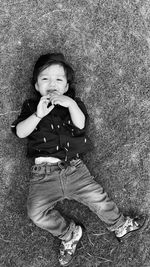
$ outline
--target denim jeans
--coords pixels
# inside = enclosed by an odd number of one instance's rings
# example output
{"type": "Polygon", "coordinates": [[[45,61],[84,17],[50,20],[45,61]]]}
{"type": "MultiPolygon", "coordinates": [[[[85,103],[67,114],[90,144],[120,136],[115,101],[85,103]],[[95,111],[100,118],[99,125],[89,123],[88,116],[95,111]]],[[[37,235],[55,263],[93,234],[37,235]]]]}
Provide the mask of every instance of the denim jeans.
{"type": "Polygon", "coordinates": [[[110,199],[99,183],[94,180],[86,166],[81,159],[73,160],[67,165],[60,161],[60,162],[54,164],[44,163],[32,166],[32,176],[27,204],[28,215],[37,226],[48,231],[53,235],[58,237],[61,239],[66,239],[70,234],[75,226],[75,222],[69,222],[61,215],[59,211],[55,209],[55,204],[59,201],[66,199],[72,199],[77,201],[87,206],[105,223],[107,228],[111,231],[115,231],[119,226],[123,225],[125,219],[123,215],[119,210],[115,203],[110,199]]]}

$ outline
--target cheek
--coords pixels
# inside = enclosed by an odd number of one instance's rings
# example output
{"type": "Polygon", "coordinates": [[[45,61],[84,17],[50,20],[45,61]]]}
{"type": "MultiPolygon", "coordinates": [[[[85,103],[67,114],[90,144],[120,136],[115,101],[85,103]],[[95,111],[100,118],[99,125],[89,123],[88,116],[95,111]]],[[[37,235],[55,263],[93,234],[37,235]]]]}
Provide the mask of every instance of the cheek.
{"type": "Polygon", "coordinates": [[[46,87],[47,85],[47,83],[40,83],[39,86],[40,89],[42,89],[46,87]]]}

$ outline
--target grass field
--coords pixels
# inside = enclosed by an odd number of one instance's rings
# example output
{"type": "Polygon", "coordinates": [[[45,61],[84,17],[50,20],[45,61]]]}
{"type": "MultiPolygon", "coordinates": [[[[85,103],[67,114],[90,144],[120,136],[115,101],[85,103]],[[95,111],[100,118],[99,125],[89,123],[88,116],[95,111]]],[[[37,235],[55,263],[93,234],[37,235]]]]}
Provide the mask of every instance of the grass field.
{"type": "Polygon", "coordinates": [[[99,219],[86,207],[73,201],[58,203],[58,209],[65,214],[81,223],[86,227],[82,240],[75,257],[69,267],[150,267],[150,227],[149,223],[150,207],[150,0],[144,0],[71,0],[32,0],[1,0],[1,78],[0,135],[1,133],[0,161],[0,267],[59,267],[57,256],[59,248],[59,240],[34,225],[27,216],[26,205],[30,176],[30,168],[33,162],[26,158],[26,140],[17,139],[11,132],[10,125],[18,115],[23,101],[33,94],[30,82],[34,63],[40,55],[49,52],[63,52],[76,71],[76,91],[85,103],[90,117],[90,123],[88,134],[94,145],[94,150],[86,155],[84,159],[96,181],[100,183],[125,214],[143,214],[147,216],[147,223],[143,231],[136,233],[120,244],[99,219]]]}

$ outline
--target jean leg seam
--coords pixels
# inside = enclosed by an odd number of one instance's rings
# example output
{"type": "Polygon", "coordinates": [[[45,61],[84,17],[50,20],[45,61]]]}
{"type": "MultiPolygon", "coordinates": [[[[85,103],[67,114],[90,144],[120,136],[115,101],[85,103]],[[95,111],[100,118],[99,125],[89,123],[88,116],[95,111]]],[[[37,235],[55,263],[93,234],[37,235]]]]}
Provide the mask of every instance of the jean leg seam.
{"type": "MultiPolygon", "coordinates": [[[[100,217],[99,217],[97,209],[93,209],[91,205],[90,206],[90,202],[85,202],[82,198],[78,198],[78,196],[74,194],[72,195],[76,197],[73,197],[74,200],[84,205],[89,208],[92,212],[94,212],[103,223],[105,223],[106,226],[109,231],[113,231],[117,229],[118,227],[117,223],[113,225],[109,225],[105,222],[104,217],[102,214],[100,219],[100,217]],[[116,228],[115,226],[116,224],[116,228]]],[[[120,221],[120,217],[122,216],[121,214],[118,220],[119,221],[120,221]]]]}
{"type": "Polygon", "coordinates": [[[96,213],[97,216],[97,209],[93,209],[93,207],[91,206],[89,201],[85,202],[83,198],[79,198],[78,196],[74,194],[72,195],[77,196],[77,197],[74,198],[73,196],[73,199],[82,204],[89,208],[92,212],[96,213]]]}

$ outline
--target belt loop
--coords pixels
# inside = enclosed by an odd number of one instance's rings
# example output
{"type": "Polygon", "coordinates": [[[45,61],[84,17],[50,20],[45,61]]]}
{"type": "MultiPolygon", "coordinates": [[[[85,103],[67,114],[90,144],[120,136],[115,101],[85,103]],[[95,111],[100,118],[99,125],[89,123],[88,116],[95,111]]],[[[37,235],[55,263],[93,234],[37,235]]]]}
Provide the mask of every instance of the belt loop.
{"type": "Polygon", "coordinates": [[[42,164],[36,164],[31,167],[31,172],[34,173],[43,173],[43,170],[45,173],[46,166],[45,166],[42,164]]]}
{"type": "Polygon", "coordinates": [[[45,164],[45,172],[46,174],[49,173],[50,166],[47,164],[45,164]]]}
{"type": "Polygon", "coordinates": [[[56,167],[56,165],[48,164],[48,162],[45,166],[45,171],[46,173],[50,173],[54,171],[54,167],[56,167]]]}
{"type": "Polygon", "coordinates": [[[58,166],[61,170],[66,169],[69,165],[70,167],[70,162],[63,161],[59,161],[61,162],[58,162],[58,166]]]}
{"type": "Polygon", "coordinates": [[[63,162],[61,160],[59,163],[58,161],[58,166],[61,170],[64,169],[63,162]]]}

